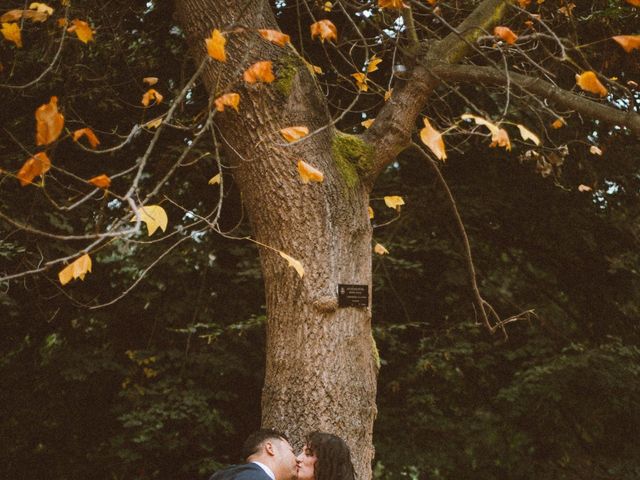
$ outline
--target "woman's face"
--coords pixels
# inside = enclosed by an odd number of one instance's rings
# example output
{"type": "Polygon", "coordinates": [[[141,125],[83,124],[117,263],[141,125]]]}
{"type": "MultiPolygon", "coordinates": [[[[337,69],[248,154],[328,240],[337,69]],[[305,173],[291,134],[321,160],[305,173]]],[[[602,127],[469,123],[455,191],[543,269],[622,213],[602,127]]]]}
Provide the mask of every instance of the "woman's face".
{"type": "Polygon", "coordinates": [[[301,453],[297,456],[298,464],[298,480],[315,480],[314,472],[315,468],[315,464],[317,460],[315,453],[306,445],[305,445],[301,453]]]}

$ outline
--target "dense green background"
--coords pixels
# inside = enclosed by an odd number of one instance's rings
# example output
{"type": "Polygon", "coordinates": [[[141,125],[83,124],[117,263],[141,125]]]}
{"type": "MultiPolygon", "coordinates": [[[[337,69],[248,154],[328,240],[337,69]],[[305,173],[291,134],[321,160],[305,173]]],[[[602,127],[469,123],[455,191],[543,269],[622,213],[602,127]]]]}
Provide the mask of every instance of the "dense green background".
{"type": "MultiPolygon", "coordinates": [[[[372,194],[377,226],[395,217],[382,203],[382,195],[402,195],[406,203],[399,218],[373,234],[391,253],[374,259],[374,332],[381,358],[376,436],[376,478],[465,479],[636,479],[640,477],[640,354],[639,341],[640,147],[631,136],[573,117],[567,128],[548,132],[556,144],[568,143],[571,154],[549,172],[523,160],[521,144],[508,155],[479,141],[452,152],[443,172],[454,194],[470,238],[482,293],[504,318],[533,308],[535,315],[507,326],[508,337],[490,334],[477,323],[468,289],[461,244],[445,194],[421,159],[405,154],[385,173],[372,194]],[[602,158],[588,154],[588,138],[595,139],[605,152],[602,158]],[[576,191],[580,182],[596,187],[590,194],[576,191]]],[[[118,297],[171,242],[145,243],[147,237],[116,241],[94,254],[94,270],[84,281],[60,288],[55,270],[0,285],[0,478],[59,479],[204,478],[219,465],[236,461],[243,438],[258,425],[264,350],[264,301],[256,248],[207,232],[195,235],[160,262],[134,290],[114,305],[93,311],[86,307],[118,297]]],[[[159,90],[171,98],[193,71],[168,2],[86,2],[75,3],[70,17],[89,18],[98,29],[95,44],[68,43],[60,66],[43,82],[26,90],[1,90],[0,168],[15,173],[26,157],[16,142],[33,149],[33,110],[58,94],[70,129],[90,124],[108,146],[117,142],[108,132],[122,133],[164,111],[164,105],[149,113],[138,107],[143,76],[160,76],[159,90]]],[[[41,189],[19,187],[14,177],[0,176],[0,210],[34,227],[59,232],[92,231],[110,216],[124,214],[125,208],[100,197],[68,215],[55,210],[41,189]]],[[[22,83],[46,66],[58,31],[52,25],[26,25],[24,50],[0,45],[0,83],[22,83]]],[[[42,254],[47,259],[76,251],[82,244],[47,240],[0,222],[0,271],[11,274],[34,266],[42,254]]],[[[181,170],[162,193],[195,213],[207,212],[217,200],[217,189],[206,182],[217,170],[211,157],[181,170]]],[[[66,140],[56,147],[54,163],[85,177],[129,167],[150,140],[144,131],[126,149],[109,156],[91,157],[66,140]]],[[[598,38],[627,29],[639,18],[629,7],[597,1],[595,12],[578,23],[582,33],[598,38]]],[[[638,80],[638,52],[628,56],[609,46],[589,53],[605,74],[638,80]]],[[[164,136],[147,184],[162,176],[182,149],[186,133],[174,130],[164,136]]],[[[221,225],[231,230],[243,216],[237,191],[225,174],[227,196],[221,225]]],[[[206,93],[198,86],[179,115],[187,123],[206,108],[206,93]]],[[[185,214],[160,197],[170,216],[170,230],[189,236],[185,214]]],[[[68,180],[56,170],[47,179],[48,195],[67,195],[68,180]]],[[[358,130],[358,119],[347,118],[342,128],[358,130]]],[[[233,235],[248,234],[248,226],[242,222],[233,235]]],[[[466,86],[469,97],[483,89],[466,86]]],[[[204,143],[192,158],[212,147],[204,143]]],[[[283,25],[294,20],[282,12],[283,25]]]]}

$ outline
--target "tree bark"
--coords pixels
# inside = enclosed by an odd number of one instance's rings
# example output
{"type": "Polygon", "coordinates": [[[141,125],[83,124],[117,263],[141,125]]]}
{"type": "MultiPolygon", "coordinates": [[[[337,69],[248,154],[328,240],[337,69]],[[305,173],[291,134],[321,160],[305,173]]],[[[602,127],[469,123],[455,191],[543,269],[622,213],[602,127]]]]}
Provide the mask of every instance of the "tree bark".
{"type": "Polygon", "coordinates": [[[257,240],[301,261],[306,269],[302,279],[274,250],[261,248],[261,259],[265,285],[267,310],[267,359],[262,401],[262,424],[284,430],[299,447],[306,433],[315,430],[330,431],[343,437],[350,446],[359,480],[371,479],[372,433],[376,409],[377,354],[371,332],[371,308],[337,308],[337,287],[339,283],[371,285],[371,227],[368,215],[368,188],[359,176],[352,147],[365,147],[361,141],[328,128],[295,145],[286,145],[278,132],[285,127],[304,124],[312,131],[330,123],[325,100],[314,78],[291,46],[279,47],[262,40],[256,32],[258,28],[279,29],[267,3],[259,0],[249,2],[240,19],[235,17],[241,8],[233,1],[207,0],[179,0],[177,11],[196,62],[200,62],[206,56],[204,40],[214,28],[227,31],[241,27],[245,30],[227,34],[227,63],[210,61],[205,72],[205,83],[212,97],[230,91],[241,93],[240,112],[229,109],[216,116],[216,122],[257,240]],[[274,83],[249,85],[242,81],[242,73],[249,65],[262,60],[272,60],[276,79],[274,83]],[[301,184],[296,166],[300,158],[324,172],[324,183],[301,184]]]}

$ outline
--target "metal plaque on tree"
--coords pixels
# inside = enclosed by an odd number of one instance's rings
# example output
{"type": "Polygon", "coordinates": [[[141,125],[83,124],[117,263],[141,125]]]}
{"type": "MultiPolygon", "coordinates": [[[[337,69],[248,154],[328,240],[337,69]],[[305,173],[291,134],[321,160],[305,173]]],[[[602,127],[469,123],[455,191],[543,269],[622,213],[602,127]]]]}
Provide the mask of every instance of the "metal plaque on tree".
{"type": "Polygon", "coordinates": [[[338,305],[340,308],[351,307],[368,307],[369,301],[369,292],[368,285],[338,284],[338,305]]]}

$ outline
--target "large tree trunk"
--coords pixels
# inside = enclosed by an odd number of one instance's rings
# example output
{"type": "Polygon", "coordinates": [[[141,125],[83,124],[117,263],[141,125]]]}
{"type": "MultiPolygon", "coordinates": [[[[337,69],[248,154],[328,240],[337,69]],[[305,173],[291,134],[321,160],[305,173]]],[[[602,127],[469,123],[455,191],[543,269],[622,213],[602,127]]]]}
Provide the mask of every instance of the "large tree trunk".
{"type": "Polygon", "coordinates": [[[214,27],[222,30],[241,25],[246,31],[227,34],[227,63],[211,61],[205,72],[205,82],[212,95],[233,91],[241,94],[240,113],[229,109],[217,115],[216,123],[222,135],[227,158],[231,165],[258,241],[286,253],[302,262],[306,271],[301,279],[281,256],[269,249],[260,249],[268,310],[266,375],[262,401],[263,425],[275,427],[287,432],[298,447],[305,434],[313,430],[333,432],[343,437],[350,446],[359,480],[371,479],[372,435],[375,407],[377,356],[371,333],[371,308],[337,308],[337,285],[341,283],[371,285],[371,228],[368,213],[368,187],[360,180],[358,162],[366,162],[373,153],[360,140],[328,128],[297,145],[287,146],[277,132],[286,126],[305,125],[312,131],[326,125],[329,121],[325,100],[315,80],[292,47],[278,47],[260,39],[255,28],[278,28],[267,1],[257,0],[250,3],[241,18],[237,18],[240,2],[215,0],[178,0],[178,13],[196,61],[201,62],[205,55],[204,40],[214,27]],[[242,80],[242,73],[250,64],[261,60],[272,60],[277,80],[270,84],[247,85],[242,80]],[[324,172],[324,183],[302,184],[295,166],[300,158],[324,172]]]}

